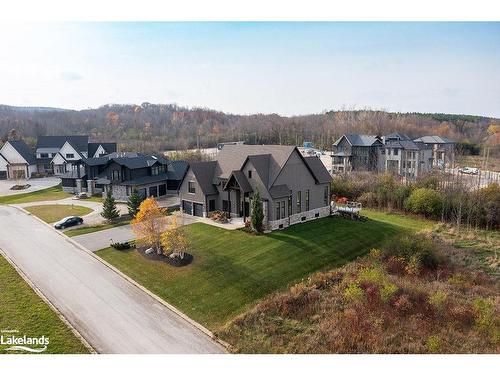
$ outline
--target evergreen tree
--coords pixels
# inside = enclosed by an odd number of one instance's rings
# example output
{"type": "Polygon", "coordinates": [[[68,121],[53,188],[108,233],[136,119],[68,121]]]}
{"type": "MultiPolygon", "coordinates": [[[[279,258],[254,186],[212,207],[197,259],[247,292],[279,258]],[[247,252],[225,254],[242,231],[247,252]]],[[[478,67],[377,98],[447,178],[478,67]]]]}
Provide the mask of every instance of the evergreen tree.
{"type": "Polygon", "coordinates": [[[101,214],[101,216],[110,221],[119,217],[119,213],[117,209],[115,200],[112,195],[111,190],[110,188],[107,193],[106,197],[103,203],[103,210],[101,214]]]}
{"type": "Polygon", "coordinates": [[[128,212],[131,217],[135,217],[137,213],[139,210],[140,205],[143,200],[142,196],[138,193],[137,189],[134,188],[131,195],[130,196],[128,202],[127,201],[128,212]]]}
{"type": "Polygon", "coordinates": [[[263,230],[263,221],[264,217],[262,203],[259,192],[257,191],[253,196],[252,202],[252,206],[251,221],[252,227],[257,233],[261,233],[263,230]]]}

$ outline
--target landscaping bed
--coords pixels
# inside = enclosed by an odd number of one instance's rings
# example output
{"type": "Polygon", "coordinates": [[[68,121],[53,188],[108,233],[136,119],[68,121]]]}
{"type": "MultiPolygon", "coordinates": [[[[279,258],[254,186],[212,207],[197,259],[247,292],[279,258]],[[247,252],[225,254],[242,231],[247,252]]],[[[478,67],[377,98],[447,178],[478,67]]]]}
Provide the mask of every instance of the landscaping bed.
{"type": "Polygon", "coordinates": [[[184,253],[183,260],[178,257],[173,258],[167,255],[162,254],[158,254],[155,252],[150,253],[146,253],[146,247],[140,247],[136,250],[142,256],[147,259],[155,261],[163,262],[171,266],[176,267],[183,267],[188,265],[192,263],[193,259],[193,255],[188,253],[184,253]]]}

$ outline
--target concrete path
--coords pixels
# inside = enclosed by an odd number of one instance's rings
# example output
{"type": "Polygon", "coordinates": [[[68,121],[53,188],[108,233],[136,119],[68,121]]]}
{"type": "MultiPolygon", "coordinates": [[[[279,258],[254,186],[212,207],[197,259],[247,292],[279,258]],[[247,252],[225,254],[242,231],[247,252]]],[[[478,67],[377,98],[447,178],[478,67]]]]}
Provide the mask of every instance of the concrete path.
{"type": "Polygon", "coordinates": [[[224,348],[164,305],[89,254],[72,243],[38,220],[13,207],[0,205],[0,248],[27,276],[99,353],[224,353],[224,348]]]}
{"type": "Polygon", "coordinates": [[[56,177],[47,177],[45,178],[37,178],[25,180],[15,181],[17,180],[0,180],[0,196],[14,195],[28,193],[44,189],[51,187],[56,186],[61,183],[61,179],[56,177]],[[22,190],[10,190],[11,187],[17,184],[18,181],[20,185],[30,184],[31,186],[29,188],[22,190]]]}

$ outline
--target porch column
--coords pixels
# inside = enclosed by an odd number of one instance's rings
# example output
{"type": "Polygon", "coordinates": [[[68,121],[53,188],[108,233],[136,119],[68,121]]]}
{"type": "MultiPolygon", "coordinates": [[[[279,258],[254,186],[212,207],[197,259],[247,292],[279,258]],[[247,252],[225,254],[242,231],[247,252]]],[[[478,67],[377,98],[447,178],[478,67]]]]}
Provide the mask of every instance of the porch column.
{"type": "Polygon", "coordinates": [[[78,193],[82,192],[82,181],[79,177],[77,180],[76,178],[76,192],[78,193]]]}
{"type": "Polygon", "coordinates": [[[95,183],[95,181],[93,180],[87,180],[87,191],[90,196],[94,195],[95,183]]]}

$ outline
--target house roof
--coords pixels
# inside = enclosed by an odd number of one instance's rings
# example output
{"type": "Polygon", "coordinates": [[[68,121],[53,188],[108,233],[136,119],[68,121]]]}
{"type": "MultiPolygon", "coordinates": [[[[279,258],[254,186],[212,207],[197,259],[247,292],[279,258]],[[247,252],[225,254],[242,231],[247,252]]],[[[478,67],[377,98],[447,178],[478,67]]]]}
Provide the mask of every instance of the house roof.
{"type": "Polygon", "coordinates": [[[327,183],[332,181],[332,178],[328,172],[319,158],[315,156],[311,156],[309,157],[304,157],[304,159],[309,167],[318,183],[327,183]]]}
{"type": "Polygon", "coordinates": [[[413,141],[418,142],[420,142],[430,144],[450,144],[455,143],[454,141],[448,138],[436,135],[432,135],[434,136],[425,136],[418,138],[413,141]]]}
{"type": "Polygon", "coordinates": [[[37,141],[36,149],[53,149],[55,148],[60,149],[68,140],[77,152],[88,152],[88,141],[89,137],[80,135],[73,135],[71,136],[38,136],[37,141]]]}
{"type": "Polygon", "coordinates": [[[99,157],[100,158],[86,158],[83,160],[88,166],[104,165],[112,161],[116,162],[118,164],[126,167],[130,169],[135,169],[149,167],[153,166],[155,164],[161,164],[166,165],[170,163],[170,161],[164,157],[139,154],[135,153],[111,153],[111,154],[99,157]]]}
{"type": "MultiPolygon", "coordinates": [[[[77,179],[78,177],[78,172],[76,168],[72,168],[71,170],[61,175],[60,178],[71,179],[77,179]]],[[[82,178],[83,179],[86,175],[84,166],[79,166],[80,170],[80,178],[82,178]]]]}
{"type": "MultiPolygon", "coordinates": [[[[289,158],[291,154],[296,148],[295,146],[267,145],[225,145],[219,153],[217,157],[218,167],[217,173],[220,178],[227,179],[233,170],[240,170],[248,157],[256,155],[269,155],[269,159],[267,164],[268,172],[268,186],[277,176],[289,158]]],[[[260,159],[262,171],[265,175],[265,167],[264,158],[260,159]]]]}
{"type": "Polygon", "coordinates": [[[342,138],[346,138],[347,141],[353,146],[361,146],[368,147],[373,145],[377,142],[381,142],[377,136],[370,135],[356,134],[352,133],[350,134],[345,134],[336,141],[336,142],[332,145],[337,146],[342,139],[342,138]]]}
{"type": "Polygon", "coordinates": [[[241,191],[245,193],[252,192],[253,190],[244,173],[240,170],[236,170],[231,172],[231,174],[224,187],[224,191],[228,185],[233,178],[237,183],[241,190],[241,191]]]}
{"type": "Polygon", "coordinates": [[[162,173],[164,174],[160,174],[153,176],[143,176],[135,179],[129,180],[123,182],[123,185],[139,185],[157,182],[163,181],[167,182],[166,181],[168,178],[166,173],[162,173]]]}
{"type": "Polygon", "coordinates": [[[169,180],[182,180],[187,172],[187,171],[189,167],[189,163],[187,161],[181,160],[173,160],[175,161],[171,161],[171,166],[172,164],[173,171],[169,171],[167,172],[167,176],[169,180]]]}
{"type": "Polygon", "coordinates": [[[408,141],[387,141],[386,143],[386,147],[391,148],[397,148],[411,150],[417,150],[425,148],[424,144],[422,143],[418,143],[410,140],[408,141]]]}
{"type": "Polygon", "coordinates": [[[24,141],[20,140],[10,140],[12,141],[7,141],[26,161],[29,165],[37,164],[36,163],[36,158],[34,153],[24,141]]]}
{"type": "MultiPolygon", "coordinates": [[[[247,160],[251,162],[260,178],[267,188],[270,182],[269,179],[269,166],[271,155],[269,154],[265,154],[261,155],[252,155],[248,156],[247,160]]],[[[246,164],[244,163],[242,167],[246,164]]]]}
{"type": "Polygon", "coordinates": [[[412,139],[406,134],[397,132],[396,132],[394,132],[390,134],[385,136],[385,139],[388,140],[399,140],[408,141],[412,139]]]}
{"type": "Polygon", "coordinates": [[[279,198],[286,197],[290,195],[290,189],[287,185],[283,184],[282,185],[278,185],[272,186],[269,190],[270,196],[274,199],[279,198]]]}
{"type": "Polygon", "coordinates": [[[117,147],[116,143],[88,143],[88,157],[93,157],[100,145],[103,147],[106,152],[106,154],[110,154],[117,151],[117,147]]]}
{"type": "Polygon", "coordinates": [[[0,153],[0,158],[4,160],[6,160],[4,161],[8,164],[10,164],[8,160],[0,153]]]}
{"type": "Polygon", "coordinates": [[[190,167],[194,174],[202,190],[205,195],[217,194],[218,192],[216,188],[213,183],[214,172],[217,165],[217,161],[207,161],[201,162],[190,163],[190,167]]]}

